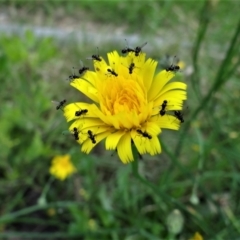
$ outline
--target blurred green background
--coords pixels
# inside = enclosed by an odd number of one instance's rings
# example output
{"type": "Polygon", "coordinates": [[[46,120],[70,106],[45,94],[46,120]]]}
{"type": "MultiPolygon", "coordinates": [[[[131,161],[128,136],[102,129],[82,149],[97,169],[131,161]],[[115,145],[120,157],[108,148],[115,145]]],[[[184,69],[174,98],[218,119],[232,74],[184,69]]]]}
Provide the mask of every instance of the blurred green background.
{"type": "Polygon", "coordinates": [[[240,28],[239,17],[240,1],[169,1],[117,1],[0,1],[0,166],[0,239],[112,239],[116,240],[167,239],[190,239],[197,231],[206,239],[240,239],[240,147],[239,128],[240,66],[240,28]],[[91,66],[91,61],[85,59],[98,51],[104,57],[107,51],[120,50],[126,46],[125,38],[130,46],[136,46],[148,41],[144,49],[149,56],[163,63],[167,55],[176,56],[185,63],[185,67],[175,78],[188,83],[188,98],[186,105],[185,121],[178,132],[165,130],[160,136],[163,150],[162,154],[152,157],[145,155],[139,163],[139,173],[149,181],[150,185],[140,182],[132,173],[131,165],[123,165],[114,152],[104,151],[104,146],[99,144],[90,155],[83,154],[71,135],[62,134],[68,126],[61,112],[56,110],[51,101],[66,99],[70,102],[85,100],[76,90],[69,86],[68,76],[72,74],[72,67],[79,69],[81,60],[86,65],[91,66]],[[78,172],[64,181],[53,179],[48,172],[52,157],[62,154],[70,154],[78,172]]]}

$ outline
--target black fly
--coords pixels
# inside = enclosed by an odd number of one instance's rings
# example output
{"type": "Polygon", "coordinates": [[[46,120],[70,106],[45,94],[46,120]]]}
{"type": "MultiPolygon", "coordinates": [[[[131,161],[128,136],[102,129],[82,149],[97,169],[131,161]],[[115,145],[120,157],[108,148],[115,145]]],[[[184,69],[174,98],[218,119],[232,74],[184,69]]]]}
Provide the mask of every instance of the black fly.
{"type": "MultiPolygon", "coordinates": [[[[131,48],[127,47],[123,49],[120,51],[124,54],[131,52],[135,52],[135,50],[131,48]]],[[[126,38],[125,40],[128,46],[128,44],[126,38]]]]}
{"type": "Polygon", "coordinates": [[[87,131],[89,139],[91,140],[93,144],[96,144],[96,139],[95,138],[96,134],[95,136],[91,130],[88,130],[88,133],[87,131]]]}
{"type": "Polygon", "coordinates": [[[69,76],[69,80],[73,80],[79,78],[81,77],[77,75],[75,75],[74,70],[74,66],[73,68],[73,74],[69,76]]]}
{"type": "MultiPolygon", "coordinates": [[[[166,69],[164,69],[168,72],[169,71],[175,72],[180,70],[180,67],[179,66],[172,63],[170,66],[166,67],[166,69]]],[[[174,56],[174,59],[176,59],[176,56],[174,56]]],[[[175,62],[179,62],[177,61],[179,60],[175,61],[175,62]]]]}
{"type": "Polygon", "coordinates": [[[118,75],[114,70],[108,69],[107,70],[108,72],[117,77],[118,75]]]}
{"type": "Polygon", "coordinates": [[[86,114],[88,111],[87,109],[81,109],[83,110],[79,110],[75,112],[75,116],[78,117],[79,117],[86,114]]]}
{"type": "Polygon", "coordinates": [[[83,67],[79,69],[79,74],[82,75],[85,71],[89,70],[89,68],[84,66],[83,67]]]}
{"type": "Polygon", "coordinates": [[[79,132],[77,128],[75,126],[73,129],[73,133],[75,140],[79,140],[79,132]]]}
{"type": "Polygon", "coordinates": [[[142,136],[149,139],[149,140],[152,139],[152,136],[145,131],[144,132],[140,129],[135,130],[138,131],[136,132],[142,135],[142,136]]]}
{"type": "Polygon", "coordinates": [[[135,64],[133,63],[131,63],[129,67],[129,74],[132,74],[133,72],[133,68],[134,70],[135,64]]]}
{"type": "Polygon", "coordinates": [[[63,100],[59,102],[51,101],[57,104],[56,106],[56,110],[62,109],[62,108],[65,104],[66,103],[66,99],[63,99],[63,100]]]}
{"type": "Polygon", "coordinates": [[[143,45],[142,43],[142,46],[139,47],[139,46],[136,47],[134,53],[135,51],[135,56],[139,56],[140,53],[142,49],[147,43],[146,41],[143,45]]]}
{"type": "Polygon", "coordinates": [[[161,108],[159,112],[160,115],[163,116],[166,114],[167,100],[164,100],[161,106],[161,108]]]}
{"type": "Polygon", "coordinates": [[[146,42],[140,46],[138,46],[134,49],[127,47],[121,50],[123,51],[120,51],[124,54],[132,52],[136,53],[135,54],[135,56],[139,56],[140,52],[141,52],[143,47],[148,43],[146,42]]]}
{"type": "Polygon", "coordinates": [[[175,72],[180,70],[180,67],[177,65],[172,65],[174,64],[171,65],[165,69],[167,70],[165,71],[174,71],[175,72]]]}
{"type": "Polygon", "coordinates": [[[174,111],[174,115],[182,124],[184,122],[183,115],[181,111],[174,111]]]}
{"type": "Polygon", "coordinates": [[[102,62],[102,60],[99,55],[92,55],[92,59],[100,62],[101,60],[102,62]]]}

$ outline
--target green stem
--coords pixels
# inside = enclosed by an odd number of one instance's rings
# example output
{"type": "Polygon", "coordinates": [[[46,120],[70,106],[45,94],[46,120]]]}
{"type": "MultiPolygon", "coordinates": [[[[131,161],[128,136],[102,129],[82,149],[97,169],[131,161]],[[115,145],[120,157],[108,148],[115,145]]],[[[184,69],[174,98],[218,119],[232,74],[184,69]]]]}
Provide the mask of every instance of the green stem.
{"type": "Polygon", "coordinates": [[[140,175],[138,169],[138,163],[137,150],[135,150],[134,153],[134,161],[132,163],[132,170],[134,177],[140,181],[142,183],[153,190],[156,194],[157,193],[162,200],[164,199],[169,202],[175,203],[176,201],[175,199],[171,198],[163,192],[153,184],[140,175]]]}
{"type": "Polygon", "coordinates": [[[52,208],[56,208],[60,207],[62,208],[66,208],[70,207],[74,205],[80,205],[80,203],[76,202],[54,202],[56,203],[51,203],[43,205],[36,205],[26,208],[23,209],[15,212],[4,215],[0,217],[0,223],[5,222],[11,221],[12,220],[18,217],[26,215],[31,213],[34,212],[45,209],[52,208]]]}
{"type": "Polygon", "coordinates": [[[104,239],[108,236],[105,235],[108,235],[114,232],[121,234],[125,234],[129,235],[136,234],[139,230],[140,229],[132,228],[113,228],[111,229],[100,229],[94,232],[92,231],[84,231],[76,233],[56,232],[49,233],[37,232],[6,232],[0,233],[0,237],[2,237],[1,239],[5,238],[10,239],[14,238],[19,239],[45,239],[84,239],[88,237],[87,239],[99,239],[99,235],[103,237],[104,236],[107,236],[104,239]]]}
{"type": "Polygon", "coordinates": [[[191,123],[206,106],[207,104],[210,100],[212,96],[228,79],[229,78],[225,78],[224,71],[228,68],[228,64],[231,64],[231,59],[233,56],[234,50],[237,45],[237,41],[239,37],[240,31],[240,21],[239,19],[238,25],[234,34],[231,41],[229,48],[216,76],[214,83],[202,101],[202,102],[198,107],[192,114],[189,119],[184,126],[181,133],[180,132],[180,137],[179,137],[181,141],[179,141],[176,147],[175,154],[175,155],[179,155],[181,151],[183,143],[184,143],[186,136],[187,133],[190,127],[191,123]]]}
{"type": "Polygon", "coordinates": [[[203,155],[204,155],[204,145],[203,138],[201,134],[201,133],[197,127],[196,132],[197,138],[199,143],[198,145],[200,146],[199,151],[198,170],[197,168],[198,171],[194,178],[194,182],[192,190],[191,199],[193,204],[198,204],[199,202],[198,194],[197,194],[200,183],[201,174],[203,170],[204,160],[205,159],[203,155]]]}
{"type": "MultiPolygon", "coordinates": [[[[228,79],[227,78],[229,79],[234,73],[239,66],[240,62],[240,58],[239,56],[238,60],[226,74],[225,72],[224,78],[228,79]]],[[[240,54],[239,52],[238,54],[240,54]]]]}
{"type": "Polygon", "coordinates": [[[47,194],[47,193],[49,190],[52,183],[55,178],[51,175],[48,181],[44,187],[44,188],[40,197],[40,198],[43,197],[45,198],[47,194]]]}
{"type": "Polygon", "coordinates": [[[201,99],[201,94],[199,86],[200,80],[199,74],[198,59],[199,53],[203,39],[207,31],[208,25],[210,21],[210,15],[211,17],[210,10],[210,6],[209,1],[205,1],[205,2],[200,15],[200,27],[198,31],[198,35],[197,36],[196,41],[193,48],[193,55],[192,53],[193,59],[193,64],[194,72],[192,76],[192,80],[191,82],[194,90],[199,99],[201,99]]]}
{"type": "Polygon", "coordinates": [[[174,208],[174,206],[180,209],[184,212],[188,214],[191,218],[193,222],[196,221],[201,228],[202,228],[204,232],[209,227],[204,224],[203,223],[202,219],[199,218],[199,216],[195,215],[183,204],[179,201],[178,200],[173,198],[165,193],[159,188],[157,186],[150,182],[146,179],[141,176],[138,171],[138,156],[137,151],[135,148],[133,152],[134,154],[134,160],[132,163],[132,170],[133,174],[137,180],[138,180],[146,186],[152,189],[155,194],[158,195],[159,198],[166,203],[169,203],[173,205],[172,207],[174,208]]]}

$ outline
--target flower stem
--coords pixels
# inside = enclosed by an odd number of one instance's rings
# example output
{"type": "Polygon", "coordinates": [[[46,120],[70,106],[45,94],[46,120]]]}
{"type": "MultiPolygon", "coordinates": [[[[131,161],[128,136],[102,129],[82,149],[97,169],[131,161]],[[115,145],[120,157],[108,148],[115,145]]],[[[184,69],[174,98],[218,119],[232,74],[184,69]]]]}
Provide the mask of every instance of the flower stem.
{"type": "MultiPolygon", "coordinates": [[[[182,130],[180,134],[180,140],[176,146],[175,155],[179,155],[182,149],[183,144],[186,138],[187,133],[191,125],[191,122],[195,119],[196,119],[200,112],[205,109],[206,106],[211,99],[212,95],[229,79],[225,76],[224,72],[229,68],[229,64],[232,64],[232,60],[235,55],[235,48],[239,45],[238,38],[239,40],[240,30],[240,19],[239,21],[236,30],[231,39],[230,44],[225,56],[224,60],[223,60],[221,65],[219,68],[217,73],[213,84],[208,92],[204,97],[201,103],[192,113],[188,121],[184,125],[182,130]]],[[[235,67],[231,69],[233,70],[237,69],[235,67]]],[[[230,73],[233,74],[233,72],[230,73]]]]}
{"type": "Polygon", "coordinates": [[[138,153],[136,149],[134,148],[133,150],[134,160],[132,163],[132,170],[134,177],[138,180],[143,184],[148,187],[152,189],[155,194],[164,202],[168,204],[172,204],[173,205],[169,207],[173,209],[176,208],[180,209],[184,212],[191,218],[191,221],[195,222],[200,226],[204,232],[209,227],[202,223],[202,221],[201,216],[199,216],[193,213],[188,207],[183,204],[179,200],[172,197],[161,190],[160,187],[157,186],[152,183],[140,175],[138,169],[138,153]]]}
{"type": "MultiPolygon", "coordinates": [[[[160,198],[166,202],[171,203],[175,205],[177,204],[178,205],[180,204],[177,200],[171,197],[165,193],[158,187],[140,175],[138,169],[138,154],[136,149],[134,149],[133,153],[134,157],[134,161],[132,163],[132,170],[134,177],[138,180],[143,184],[148,187],[152,189],[154,193],[156,193],[160,198]]],[[[185,208],[183,205],[181,206],[184,208],[185,208]]]]}
{"type": "Polygon", "coordinates": [[[194,46],[192,56],[194,71],[191,82],[194,90],[199,100],[202,98],[202,94],[200,91],[199,83],[200,83],[199,69],[198,58],[201,46],[203,42],[203,40],[206,34],[210,20],[211,13],[211,9],[209,1],[206,1],[203,6],[200,16],[200,25],[197,36],[194,46]]]}

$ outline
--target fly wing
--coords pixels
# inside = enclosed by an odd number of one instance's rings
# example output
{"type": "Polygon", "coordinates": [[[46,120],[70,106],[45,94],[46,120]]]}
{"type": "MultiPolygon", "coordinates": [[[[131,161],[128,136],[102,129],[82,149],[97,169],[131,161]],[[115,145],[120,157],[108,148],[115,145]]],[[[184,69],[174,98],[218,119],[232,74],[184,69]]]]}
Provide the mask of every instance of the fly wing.
{"type": "Polygon", "coordinates": [[[57,111],[58,110],[61,109],[65,104],[66,103],[66,99],[61,100],[63,101],[58,101],[52,100],[52,102],[55,106],[57,111]]]}

